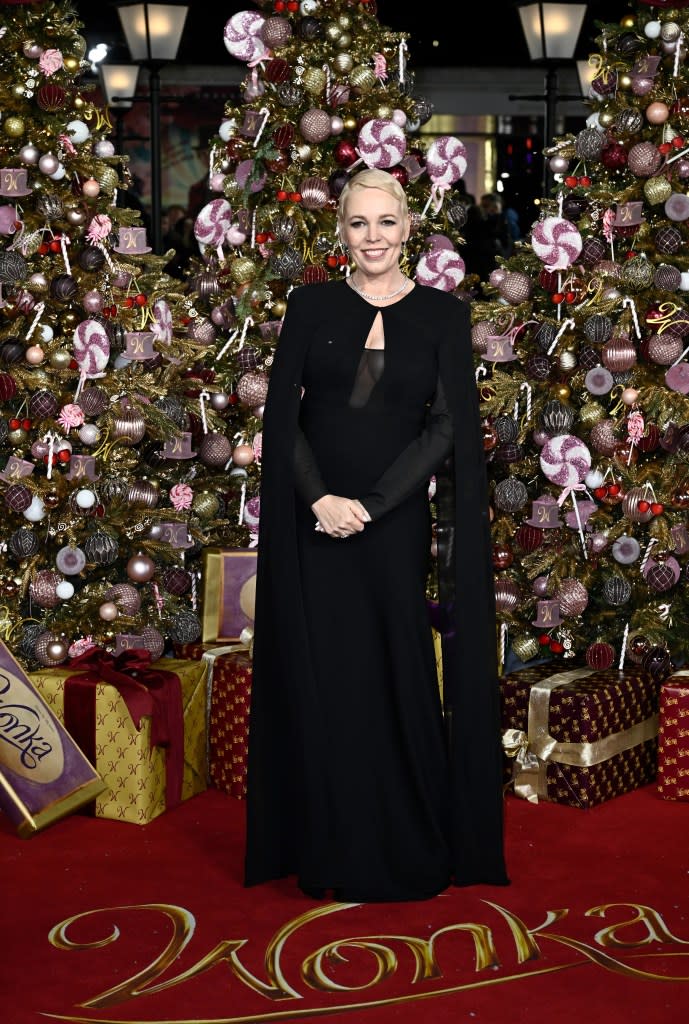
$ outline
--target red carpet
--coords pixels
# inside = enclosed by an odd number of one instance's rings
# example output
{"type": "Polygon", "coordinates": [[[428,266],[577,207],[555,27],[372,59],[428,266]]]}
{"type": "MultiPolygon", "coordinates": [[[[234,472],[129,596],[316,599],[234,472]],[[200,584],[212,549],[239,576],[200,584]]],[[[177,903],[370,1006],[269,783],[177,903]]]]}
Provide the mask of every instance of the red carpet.
{"type": "Polygon", "coordinates": [[[18,839],[5,819],[0,819],[2,890],[1,1018],[4,1024],[45,1024],[57,1020],[137,1024],[330,1020],[335,1024],[390,1024],[397,1021],[442,1024],[582,1024],[685,1024],[689,1016],[688,804],[666,802],[651,785],[588,811],[544,803],[535,806],[508,795],[506,807],[507,847],[512,886],[454,889],[426,903],[357,906],[312,903],[288,881],[246,890],[240,884],[244,804],[211,789],[144,827],[74,815],[28,840],[18,839]]]}

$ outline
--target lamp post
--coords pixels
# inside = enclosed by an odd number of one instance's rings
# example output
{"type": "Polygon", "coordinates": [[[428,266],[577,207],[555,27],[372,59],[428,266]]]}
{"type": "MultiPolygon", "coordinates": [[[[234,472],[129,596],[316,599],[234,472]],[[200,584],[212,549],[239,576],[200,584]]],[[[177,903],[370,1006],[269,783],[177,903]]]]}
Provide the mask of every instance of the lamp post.
{"type": "MultiPolygon", "coordinates": [[[[531,61],[545,67],[545,90],[544,149],[553,137],[557,110],[558,94],[558,66],[564,62],[570,61],[573,57],[587,8],[587,3],[555,2],[528,2],[516,3],[531,61]]],[[[548,162],[543,156],[543,196],[549,192],[552,181],[548,162]]]]}
{"type": "Polygon", "coordinates": [[[115,141],[117,153],[123,155],[124,149],[123,116],[131,107],[135,96],[140,68],[135,64],[112,64],[100,63],[99,70],[102,87],[107,106],[113,111],[116,119],[116,134],[115,141]]]}
{"type": "Polygon", "coordinates": [[[160,71],[163,65],[175,60],[181,39],[188,10],[188,4],[126,3],[117,4],[118,13],[132,60],[148,69],[149,77],[151,180],[151,243],[154,253],[160,254],[162,246],[162,228],[161,224],[162,196],[160,115],[160,71]]]}

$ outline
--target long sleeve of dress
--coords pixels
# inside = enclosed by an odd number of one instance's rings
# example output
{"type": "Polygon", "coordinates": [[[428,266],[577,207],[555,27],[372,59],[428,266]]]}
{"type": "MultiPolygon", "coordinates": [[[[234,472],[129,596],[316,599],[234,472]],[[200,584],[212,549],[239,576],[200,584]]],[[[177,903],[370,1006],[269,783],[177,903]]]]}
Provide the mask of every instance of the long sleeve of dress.
{"type": "Polygon", "coordinates": [[[378,480],[370,492],[359,499],[374,521],[399,504],[432,476],[453,449],[453,424],[442,384],[439,378],[434,400],[429,410],[427,425],[419,436],[405,448],[378,480]]]}
{"type": "Polygon", "coordinates": [[[324,484],[312,450],[301,428],[297,426],[295,441],[294,457],[295,487],[298,494],[309,507],[317,500],[329,492],[324,484]]]}

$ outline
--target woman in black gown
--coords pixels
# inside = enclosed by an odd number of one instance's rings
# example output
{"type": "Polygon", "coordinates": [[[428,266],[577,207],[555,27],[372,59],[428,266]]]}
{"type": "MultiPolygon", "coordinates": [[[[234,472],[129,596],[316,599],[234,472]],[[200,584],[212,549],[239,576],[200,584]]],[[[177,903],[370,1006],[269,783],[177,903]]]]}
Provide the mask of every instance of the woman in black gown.
{"type": "Polygon", "coordinates": [[[261,509],[249,755],[245,883],[249,885],[293,874],[304,893],[355,902],[429,898],[452,884],[503,883],[501,765],[493,590],[484,463],[466,305],[448,293],[417,285],[403,275],[398,262],[411,225],[404,190],[386,171],[364,170],[350,180],[340,199],[337,230],[357,269],[347,280],[297,288],[291,294],[275,357],[264,416],[261,509]],[[441,567],[447,620],[443,643],[445,708],[441,708],[425,594],[430,550],[429,478],[444,468],[441,567]]]}

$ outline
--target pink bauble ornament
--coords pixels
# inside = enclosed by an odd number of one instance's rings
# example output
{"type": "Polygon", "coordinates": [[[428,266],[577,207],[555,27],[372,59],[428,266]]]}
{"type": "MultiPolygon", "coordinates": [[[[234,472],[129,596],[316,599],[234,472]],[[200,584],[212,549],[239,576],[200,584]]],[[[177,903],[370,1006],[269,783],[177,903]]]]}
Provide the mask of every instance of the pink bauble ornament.
{"type": "Polygon", "coordinates": [[[82,299],[82,303],[83,307],[87,313],[98,313],[102,310],[104,303],[103,295],[97,289],[92,289],[85,293],[82,299]]]}
{"type": "Polygon", "coordinates": [[[151,558],[140,551],[137,555],[131,557],[127,563],[126,570],[128,575],[134,582],[141,583],[147,582],[152,579],[155,572],[155,564],[151,558]]]}
{"type": "Polygon", "coordinates": [[[570,434],[562,434],[551,438],[543,445],[540,455],[540,463],[542,471],[549,481],[563,487],[571,487],[583,481],[591,466],[591,455],[589,450],[580,438],[570,434]]]}
{"type": "Polygon", "coordinates": [[[547,270],[559,270],[569,268],[582,250],[582,237],[573,223],[561,217],[548,217],[533,226],[531,241],[534,252],[545,265],[547,270]]]}
{"type": "Polygon", "coordinates": [[[359,132],[357,148],[360,157],[368,167],[385,169],[397,165],[404,158],[406,151],[406,139],[403,130],[392,121],[380,119],[373,119],[365,123],[359,132]]]}
{"type": "Polygon", "coordinates": [[[645,115],[649,123],[657,125],[665,123],[668,119],[670,111],[667,105],[661,101],[652,102],[646,109],[645,115]]]}
{"type": "Polygon", "coordinates": [[[244,444],[235,447],[232,452],[232,460],[235,465],[240,466],[246,466],[251,464],[254,460],[254,453],[253,448],[249,445],[244,444]]]}
{"type": "Polygon", "coordinates": [[[113,601],[106,601],[99,606],[98,611],[100,618],[107,622],[111,622],[115,620],[119,614],[117,606],[113,601]]]}

